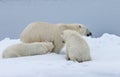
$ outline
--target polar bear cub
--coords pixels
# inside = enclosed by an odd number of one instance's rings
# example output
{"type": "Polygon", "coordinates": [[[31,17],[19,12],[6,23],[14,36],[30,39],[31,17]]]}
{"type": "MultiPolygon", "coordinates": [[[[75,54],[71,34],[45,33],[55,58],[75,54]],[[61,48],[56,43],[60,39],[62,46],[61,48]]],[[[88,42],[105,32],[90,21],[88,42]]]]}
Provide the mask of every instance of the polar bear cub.
{"type": "Polygon", "coordinates": [[[66,30],[62,32],[61,36],[64,40],[66,44],[66,48],[67,58],[69,60],[76,61],[80,62],[87,61],[91,60],[90,54],[90,50],[88,44],[86,42],[78,32],[71,30],[66,30]]]}
{"type": "Polygon", "coordinates": [[[52,51],[53,47],[54,47],[52,43],[53,42],[35,42],[33,43],[28,43],[30,44],[26,43],[23,43],[17,44],[10,46],[4,50],[3,54],[3,58],[11,58],[25,56],[39,55],[47,53],[52,51]]]}

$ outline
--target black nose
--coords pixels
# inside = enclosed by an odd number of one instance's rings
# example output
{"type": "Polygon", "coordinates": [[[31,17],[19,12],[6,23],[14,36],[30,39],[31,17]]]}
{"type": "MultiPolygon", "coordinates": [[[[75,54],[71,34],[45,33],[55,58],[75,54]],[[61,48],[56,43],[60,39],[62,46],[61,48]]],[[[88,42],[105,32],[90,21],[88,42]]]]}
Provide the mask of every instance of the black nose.
{"type": "Polygon", "coordinates": [[[91,32],[86,35],[88,36],[92,36],[92,33],[91,32]]]}

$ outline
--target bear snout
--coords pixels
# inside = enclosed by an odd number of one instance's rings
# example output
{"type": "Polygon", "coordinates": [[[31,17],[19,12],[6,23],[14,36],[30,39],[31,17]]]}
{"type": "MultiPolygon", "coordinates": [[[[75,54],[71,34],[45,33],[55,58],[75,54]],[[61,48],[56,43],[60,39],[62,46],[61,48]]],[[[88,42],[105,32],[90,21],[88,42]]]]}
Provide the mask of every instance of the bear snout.
{"type": "Polygon", "coordinates": [[[92,33],[91,32],[86,35],[88,36],[92,36],[92,33]]]}

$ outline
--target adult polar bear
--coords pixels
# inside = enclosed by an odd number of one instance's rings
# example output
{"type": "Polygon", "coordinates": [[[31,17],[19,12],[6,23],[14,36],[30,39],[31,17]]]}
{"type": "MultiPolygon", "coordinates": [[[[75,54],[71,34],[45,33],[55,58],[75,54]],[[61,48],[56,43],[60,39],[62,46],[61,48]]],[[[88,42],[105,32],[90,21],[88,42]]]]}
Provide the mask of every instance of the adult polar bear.
{"type": "Polygon", "coordinates": [[[80,24],[52,24],[44,22],[34,22],[30,24],[23,30],[23,31],[20,36],[20,40],[25,43],[40,42],[53,42],[54,46],[53,52],[59,53],[62,48],[64,45],[63,40],[60,35],[62,31],[67,30],[74,30],[78,32],[82,35],[85,35],[90,36],[92,33],[84,26],[80,24]]]}

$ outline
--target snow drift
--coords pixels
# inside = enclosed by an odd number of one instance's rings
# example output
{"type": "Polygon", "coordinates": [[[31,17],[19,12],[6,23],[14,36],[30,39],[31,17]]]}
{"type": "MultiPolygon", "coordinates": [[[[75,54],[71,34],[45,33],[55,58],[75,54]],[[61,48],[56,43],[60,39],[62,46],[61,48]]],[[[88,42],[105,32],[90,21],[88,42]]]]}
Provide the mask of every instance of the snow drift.
{"type": "Polygon", "coordinates": [[[20,42],[20,40],[19,39],[15,39],[5,38],[4,40],[0,41],[0,77],[120,77],[120,66],[119,68],[120,62],[120,37],[116,36],[117,35],[107,34],[108,33],[104,34],[99,38],[97,38],[85,37],[85,38],[90,47],[92,59],[92,61],[85,62],[81,63],[69,61],[66,61],[65,56],[65,50],[64,48],[61,52],[61,54],[49,53],[44,55],[40,55],[34,56],[24,57],[8,59],[2,59],[2,53],[4,49],[10,45],[15,44],[20,42]]]}

